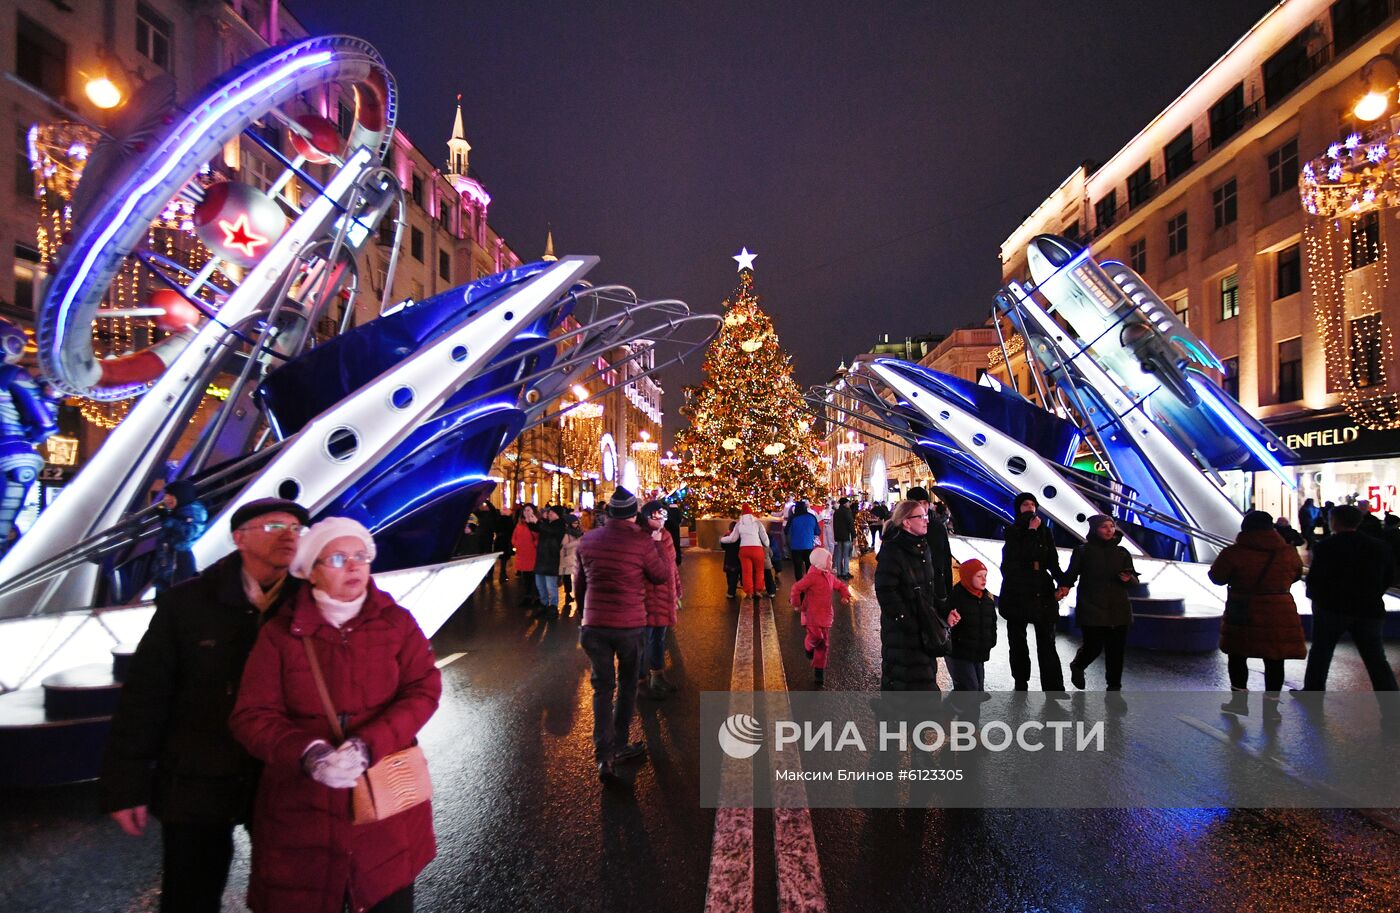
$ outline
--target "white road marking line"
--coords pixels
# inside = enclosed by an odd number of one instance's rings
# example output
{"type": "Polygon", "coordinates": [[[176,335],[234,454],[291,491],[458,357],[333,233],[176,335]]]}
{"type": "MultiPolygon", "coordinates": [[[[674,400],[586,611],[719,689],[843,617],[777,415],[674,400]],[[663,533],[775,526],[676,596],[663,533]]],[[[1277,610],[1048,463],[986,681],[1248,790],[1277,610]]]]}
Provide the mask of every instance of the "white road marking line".
{"type": "Polygon", "coordinates": [[[441,669],[466,655],[466,652],[456,652],[448,655],[436,661],[435,665],[439,669],[441,669]]]}
{"type": "MultiPolygon", "coordinates": [[[[810,811],[807,805],[805,786],[799,780],[774,783],[774,819],[775,851],[780,913],[825,913],[827,906],[810,811]]],[[[778,702],[787,711],[784,716],[791,717],[785,674],[771,600],[767,604],[761,621],[764,675],[764,690],[782,695],[778,702]]],[[[800,753],[794,748],[773,759],[789,769],[801,771],[800,753]]]]}
{"type": "MultiPolygon", "coordinates": [[[[751,761],[725,758],[721,778],[721,806],[716,811],[705,909],[707,913],[752,913],[754,906],[754,841],[753,778],[751,761]]],[[[753,712],[752,693],[754,686],[753,615],[750,599],[741,601],[730,686],[730,714],[753,712]]]]}

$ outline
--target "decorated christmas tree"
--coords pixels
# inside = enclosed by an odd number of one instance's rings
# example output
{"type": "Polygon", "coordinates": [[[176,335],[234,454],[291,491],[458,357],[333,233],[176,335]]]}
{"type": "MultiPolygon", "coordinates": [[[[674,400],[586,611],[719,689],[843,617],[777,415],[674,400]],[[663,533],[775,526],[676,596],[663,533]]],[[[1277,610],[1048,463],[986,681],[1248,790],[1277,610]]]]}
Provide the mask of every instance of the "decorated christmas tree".
{"type": "Polygon", "coordinates": [[[685,456],[682,470],[691,506],[696,514],[735,515],[745,502],[761,514],[789,497],[819,497],[817,473],[820,447],[793,376],[790,358],[783,352],[769,316],[760,307],[753,280],[752,255],[745,250],[739,257],[740,281],[731,299],[724,302],[724,319],[720,333],[707,350],[703,366],[705,378],[700,385],[686,388],[686,403],[680,410],[690,423],[677,437],[677,446],[685,456]]]}

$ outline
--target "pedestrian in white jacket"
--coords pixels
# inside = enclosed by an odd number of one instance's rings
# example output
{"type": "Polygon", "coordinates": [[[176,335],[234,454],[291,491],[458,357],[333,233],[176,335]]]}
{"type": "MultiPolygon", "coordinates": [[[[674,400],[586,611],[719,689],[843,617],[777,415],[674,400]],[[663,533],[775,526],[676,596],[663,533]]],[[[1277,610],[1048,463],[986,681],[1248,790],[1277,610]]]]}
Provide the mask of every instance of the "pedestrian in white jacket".
{"type": "Polygon", "coordinates": [[[763,523],[754,516],[752,509],[747,503],[741,506],[741,517],[733,529],[721,539],[721,543],[738,541],[743,590],[757,601],[764,588],[764,556],[769,546],[769,539],[763,523]]]}

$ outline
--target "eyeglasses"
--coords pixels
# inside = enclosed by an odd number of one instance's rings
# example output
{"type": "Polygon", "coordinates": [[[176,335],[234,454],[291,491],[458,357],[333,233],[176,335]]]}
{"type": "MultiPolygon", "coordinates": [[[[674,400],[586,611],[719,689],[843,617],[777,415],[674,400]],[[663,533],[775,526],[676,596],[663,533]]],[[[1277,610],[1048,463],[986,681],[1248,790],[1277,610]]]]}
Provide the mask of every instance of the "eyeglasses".
{"type": "Polygon", "coordinates": [[[241,531],[260,530],[269,534],[276,534],[288,530],[298,537],[304,535],[308,528],[298,523],[287,523],[278,521],[259,524],[248,524],[238,528],[241,531]]]}
{"type": "Polygon", "coordinates": [[[361,552],[351,555],[339,552],[335,552],[328,556],[317,561],[336,569],[341,569],[349,565],[369,565],[373,559],[367,552],[361,552]]]}
{"type": "Polygon", "coordinates": [[[905,519],[912,520],[927,520],[930,516],[927,514],[919,514],[917,515],[910,515],[905,519]]]}

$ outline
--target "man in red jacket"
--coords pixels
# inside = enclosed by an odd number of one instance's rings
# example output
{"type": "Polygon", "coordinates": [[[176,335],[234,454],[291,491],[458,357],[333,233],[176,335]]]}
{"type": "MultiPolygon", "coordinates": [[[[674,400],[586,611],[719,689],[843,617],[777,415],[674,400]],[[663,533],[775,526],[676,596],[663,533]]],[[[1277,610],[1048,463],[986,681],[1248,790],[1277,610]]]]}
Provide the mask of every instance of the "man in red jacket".
{"type": "Polygon", "coordinates": [[[646,621],[646,583],[659,584],[669,581],[671,570],[646,532],[633,521],[639,509],[635,495],[623,487],[616,488],[608,503],[606,524],[585,533],[577,547],[579,598],[584,610],[580,642],[591,663],[594,719],[593,736],[599,779],[606,783],[614,778],[614,762],[640,757],[645,753],[645,743],[629,743],[630,724],[635,708],[646,621]]]}

